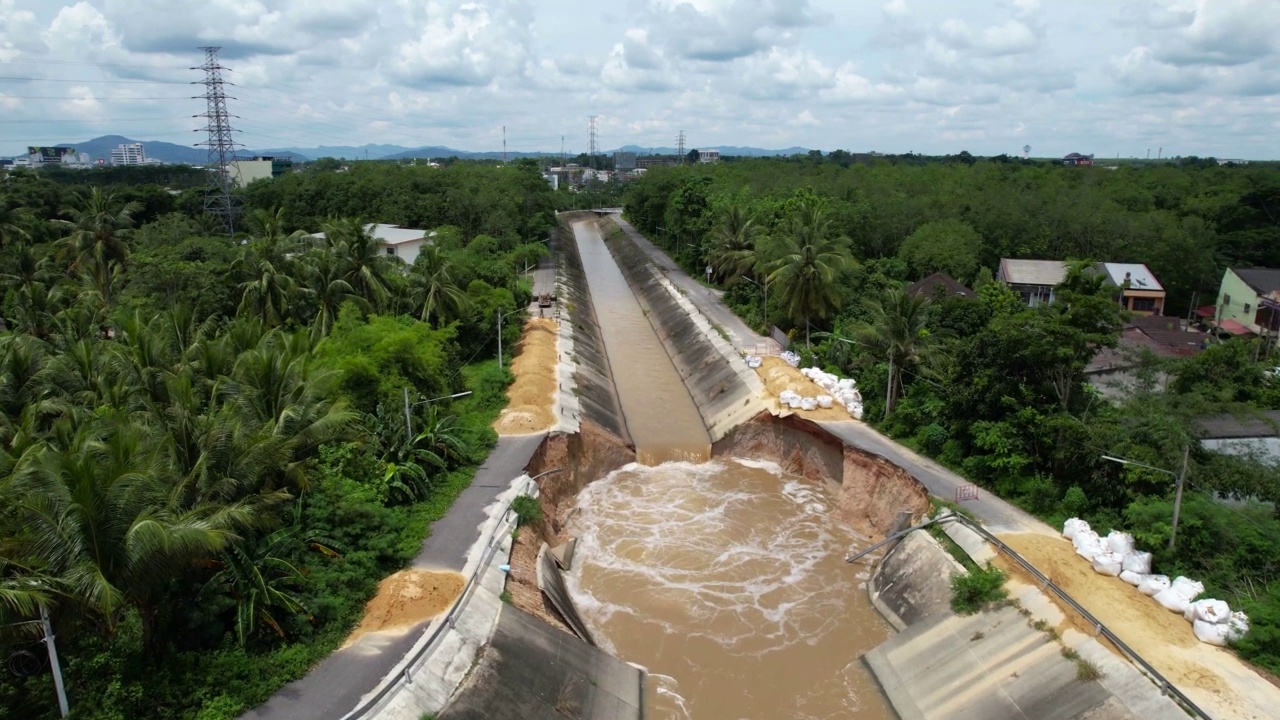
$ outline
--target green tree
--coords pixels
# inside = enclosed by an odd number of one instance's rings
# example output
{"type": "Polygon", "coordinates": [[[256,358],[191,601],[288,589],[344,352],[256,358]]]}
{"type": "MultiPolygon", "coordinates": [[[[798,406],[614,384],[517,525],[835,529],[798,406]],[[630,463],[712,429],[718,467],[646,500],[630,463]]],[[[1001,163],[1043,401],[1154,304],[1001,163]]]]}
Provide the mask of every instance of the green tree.
{"type": "Polygon", "coordinates": [[[68,219],[56,221],[70,233],[60,242],[63,255],[69,258],[71,271],[91,279],[94,285],[102,294],[105,305],[110,308],[113,282],[116,270],[128,259],[130,252],[128,238],[134,223],[133,214],[139,209],[135,203],[119,203],[112,192],[94,186],[80,206],[63,209],[63,215],[68,219]]]}
{"type": "Polygon", "coordinates": [[[974,279],[984,247],[984,242],[981,236],[968,225],[958,220],[951,219],[924,223],[905,240],[899,250],[899,258],[905,261],[916,278],[922,278],[936,272],[944,272],[963,283],[974,279]]]}
{"type": "Polygon", "coordinates": [[[424,322],[430,322],[434,319],[436,326],[455,318],[468,308],[470,301],[466,294],[453,280],[453,263],[439,247],[427,246],[422,249],[409,271],[409,288],[413,312],[424,322]]]}
{"type": "Polygon", "coordinates": [[[757,263],[757,246],[763,234],[763,228],[757,224],[745,202],[735,200],[721,210],[720,221],[710,236],[707,253],[708,261],[724,284],[728,285],[753,270],[757,263]]]}
{"type": "Polygon", "coordinates": [[[790,318],[797,323],[804,322],[806,330],[806,344],[808,344],[811,317],[825,318],[840,305],[842,297],[837,284],[838,275],[854,263],[847,250],[849,241],[845,236],[834,236],[830,221],[818,203],[805,203],[792,218],[786,233],[782,238],[782,256],[771,265],[768,281],[775,286],[790,318]]]}
{"type": "Polygon", "coordinates": [[[945,331],[930,332],[928,325],[928,315],[932,300],[922,294],[911,295],[896,287],[880,300],[868,303],[869,319],[860,325],[857,332],[862,343],[871,349],[872,354],[888,361],[885,417],[894,411],[903,386],[902,373],[912,371],[929,372],[944,351],[945,331]]]}

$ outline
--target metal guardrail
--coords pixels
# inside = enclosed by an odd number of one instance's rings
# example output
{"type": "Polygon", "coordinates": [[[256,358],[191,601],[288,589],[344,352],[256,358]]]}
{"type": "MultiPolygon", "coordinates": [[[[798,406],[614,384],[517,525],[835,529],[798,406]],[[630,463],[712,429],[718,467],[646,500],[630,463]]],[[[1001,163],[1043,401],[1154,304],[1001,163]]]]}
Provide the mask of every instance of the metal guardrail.
{"type": "Polygon", "coordinates": [[[411,668],[420,660],[433,651],[447,630],[455,627],[457,617],[464,611],[478,583],[478,579],[489,566],[501,543],[497,542],[502,530],[509,521],[514,503],[518,498],[527,496],[530,486],[536,486],[536,481],[543,476],[565,471],[566,466],[542,472],[528,479],[525,488],[508,502],[489,536],[484,556],[441,623],[437,625],[427,642],[418,650],[399,662],[400,670],[396,672],[399,682],[386,682],[371,696],[349,712],[342,716],[342,720],[356,720],[364,717],[390,694],[404,685],[412,682],[411,668]]]}
{"type": "Polygon", "coordinates": [[[1144,671],[1163,693],[1173,698],[1193,717],[1212,720],[1211,716],[1197,705],[1102,623],[1030,563],[988,531],[975,522],[959,514],[954,514],[945,520],[959,522],[977,533],[1013,560],[1028,573],[1040,582],[1042,588],[1050,591],[1069,606],[1094,627],[1095,633],[1104,637],[1144,671]]]}

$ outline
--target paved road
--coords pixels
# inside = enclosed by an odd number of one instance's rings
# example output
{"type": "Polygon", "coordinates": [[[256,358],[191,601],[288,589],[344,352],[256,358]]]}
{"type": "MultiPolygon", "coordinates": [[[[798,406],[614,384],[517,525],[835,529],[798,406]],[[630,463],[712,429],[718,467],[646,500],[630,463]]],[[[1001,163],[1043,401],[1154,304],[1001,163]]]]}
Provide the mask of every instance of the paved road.
{"type": "MultiPolygon", "coordinates": [[[[372,690],[412,647],[430,623],[422,622],[402,635],[390,637],[368,635],[352,646],[334,652],[302,678],[280,689],[264,704],[242,716],[243,720],[327,720],[339,718],[354,708],[362,696],[372,690]]],[[[480,526],[485,517],[484,508],[521,473],[545,435],[503,436],[467,489],[463,491],[445,516],[432,525],[430,533],[412,564],[413,568],[463,570],[468,549],[480,538],[480,526]]]]}
{"type": "MultiPolygon", "coordinates": [[[[954,501],[957,488],[971,482],[935,462],[912,451],[861,422],[848,421],[844,422],[820,422],[822,427],[848,445],[880,455],[905,469],[922,482],[932,495],[954,501]]],[[[1054,532],[1050,527],[1031,515],[985,490],[979,490],[977,500],[965,500],[961,505],[982,520],[987,529],[994,533],[1013,532],[1054,532]]]]}
{"type": "Polygon", "coordinates": [[[683,270],[662,250],[652,243],[617,213],[612,217],[618,224],[654,262],[674,285],[680,288],[695,306],[712,321],[725,329],[733,338],[733,343],[736,348],[753,352],[770,345],[776,348],[777,344],[768,338],[757,333],[723,303],[723,291],[708,288],[683,270]]]}

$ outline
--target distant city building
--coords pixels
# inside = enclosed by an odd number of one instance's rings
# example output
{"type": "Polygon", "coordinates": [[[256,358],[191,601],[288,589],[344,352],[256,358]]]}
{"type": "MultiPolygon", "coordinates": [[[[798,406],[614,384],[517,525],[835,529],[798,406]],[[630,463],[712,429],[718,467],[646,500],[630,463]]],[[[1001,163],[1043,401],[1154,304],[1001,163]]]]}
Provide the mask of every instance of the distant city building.
{"type": "Polygon", "coordinates": [[[558,190],[559,188],[559,175],[552,172],[543,174],[543,179],[547,181],[553,191],[558,190]]]}
{"type": "Polygon", "coordinates": [[[637,158],[637,167],[641,169],[648,169],[656,167],[673,166],[677,164],[677,159],[667,156],[662,156],[655,155],[651,156],[646,156],[637,158]]]}
{"type": "Polygon", "coordinates": [[[623,152],[619,151],[614,153],[614,169],[618,171],[628,171],[637,168],[637,155],[633,152],[623,152]]]}
{"type": "Polygon", "coordinates": [[[701,164],[719,163],[721,157],[719,150],[711,149],[700,149],[697,151],[698,155],[698,162],[701,164]]]}
{"type": "Polygon", "coordinates": [[[1082,166],[1094,165],[1094,157],[1092,154],[1086,155],[1074,152],[1065,156],[1062,161],[1063,165],[1082,166]]]}
{"type": "Polygon", "coordinates": [[[111,164],[119,166],[134,165],[142,165],[146,160],[145,151],[142,143],[132,143],[128,144],[121,144],[111,151],[111,164]]]}
{"type": "Polygon", "coordinates": [[[292,171],[293,163],[291,159],[265,156],[257,156],[250,159],[239,159],[232,161],[229,165],[232,181],[237,187],[244,187],[257,180],[275,178],[292,171]]]}

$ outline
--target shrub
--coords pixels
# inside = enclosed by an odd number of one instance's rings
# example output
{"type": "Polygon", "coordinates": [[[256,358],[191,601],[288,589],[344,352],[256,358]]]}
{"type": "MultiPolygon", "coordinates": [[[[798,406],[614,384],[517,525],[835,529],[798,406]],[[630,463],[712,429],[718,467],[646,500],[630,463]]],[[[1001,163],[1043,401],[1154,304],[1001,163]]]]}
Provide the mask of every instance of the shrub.
{"type": "Polygon", "coordinates": [[[518,518],[518,525],[522,526],[539,523],[543,520],[544,514],[540,503],[537,498],[522,495],[516,498],[511,505],[518,518]]]}
{"type": "Polygon", "coordinates": [[[965,615],[976,613],[991,604],[1007,598],[1007,592],[1003,586],[1007,575],[997,568],[989,567],[952,577],[952,595],[951,606],[954,612],[965,615]]]}

